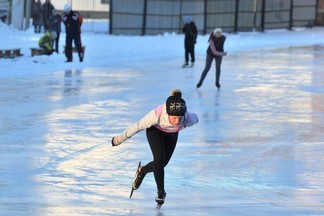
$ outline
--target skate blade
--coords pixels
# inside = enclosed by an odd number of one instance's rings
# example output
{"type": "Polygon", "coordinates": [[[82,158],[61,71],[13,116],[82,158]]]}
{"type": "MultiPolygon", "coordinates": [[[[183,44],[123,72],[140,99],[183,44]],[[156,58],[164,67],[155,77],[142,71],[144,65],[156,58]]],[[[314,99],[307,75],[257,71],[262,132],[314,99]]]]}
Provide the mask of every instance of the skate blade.
{"type": "MultiPolygon", "coordinates": [[[[130,197],[129,197],[131,200],[134,190],[136,190],[133,186],[133,182],[132,185],[132,189],[131,187],[130,197]]],[[[139,162],[135,175],[136,177],[137,172],[138,172],[141,165],[141,162],[139,162]]]]}
{"type": "Polygon", "coordinates": [[[156,206],[156,209],[159,210],[160,210],[163,204],[158,203],[156,206]]]}

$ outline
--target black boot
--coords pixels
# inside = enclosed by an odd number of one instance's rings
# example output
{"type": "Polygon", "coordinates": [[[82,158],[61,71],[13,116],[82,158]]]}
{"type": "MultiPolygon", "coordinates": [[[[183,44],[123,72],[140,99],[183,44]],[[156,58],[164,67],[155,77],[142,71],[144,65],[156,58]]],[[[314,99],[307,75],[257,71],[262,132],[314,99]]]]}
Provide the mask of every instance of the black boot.
{"type": "Polygon", "coordinates": [[[133,181],[133,189],[136,190],[139,188],[146,174],[142,172],[142,167],[141,167],[138,172],[137,172],[135,177],[133,181]]]}
{"type": "Polygon", "coordinates": [[[166,194],[164,190],[159,190],[157,193],[157,197],[155,199],[156,202],[161,205],[164,203],[166,196],[166,194]]]}

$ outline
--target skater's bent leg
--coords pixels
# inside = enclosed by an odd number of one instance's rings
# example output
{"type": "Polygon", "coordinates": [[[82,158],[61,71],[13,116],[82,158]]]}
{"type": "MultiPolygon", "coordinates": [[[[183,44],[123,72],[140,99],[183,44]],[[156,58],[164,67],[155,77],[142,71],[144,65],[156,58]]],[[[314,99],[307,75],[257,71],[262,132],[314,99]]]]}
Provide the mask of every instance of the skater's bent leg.
{"type": "Polygon", "coordinates": [[[152,172],[154,172],[154,162],[152,161],[150,162],[149,163],[142,167],[141,172],[145,173],[146,174],[152,172]]]}
{"type": "Polygon", "coordinates": [[[200,86],[201,86],[208,72],[209,71],[214,57],[210,55],[207,54],[206,56],[206,60],[205,67],[201,75],[201,77],[198,84],[200,84],[200,86]]]}
{"type": "Polygon", "coordinates": [[[154,177],[157,185],[157,189],[160,190],[164,190],[164,175],[165,155],[165,149],[164,144],[165,134],[166,133],[159,130],[154,127],[151,127],[146,130],[146,133],[147,137],[153,156],[154,177]]]}

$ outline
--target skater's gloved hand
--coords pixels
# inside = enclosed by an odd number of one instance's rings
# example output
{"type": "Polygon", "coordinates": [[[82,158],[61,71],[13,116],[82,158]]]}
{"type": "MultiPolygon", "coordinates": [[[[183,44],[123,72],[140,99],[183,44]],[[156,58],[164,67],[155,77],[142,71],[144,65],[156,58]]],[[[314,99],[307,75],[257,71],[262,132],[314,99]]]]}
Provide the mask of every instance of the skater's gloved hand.
{"type": "Polygon", "coordinates": [[[113,137],[111,141],[112,146],[116,146],[121,144],[122,142],[119,138],[118,140],[118,135],[117,137],[113,137]]]}

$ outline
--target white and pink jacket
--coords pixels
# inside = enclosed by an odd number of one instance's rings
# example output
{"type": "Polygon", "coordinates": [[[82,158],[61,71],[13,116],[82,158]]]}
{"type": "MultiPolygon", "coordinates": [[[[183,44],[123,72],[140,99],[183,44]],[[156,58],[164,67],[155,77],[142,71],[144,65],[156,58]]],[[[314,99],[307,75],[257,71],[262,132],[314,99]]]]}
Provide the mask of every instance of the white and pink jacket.
{"type": "Polygon", "coordinates": [[[123,133],[119,135],[120,140],[118,141],[124,141],[131,137],[137,133],[152,126],[156,127],[158,129],[167,133],[171,133],[180,131],[186,127],[192,126],[198,122],[198,118],[196,114],[186,111],[185,115],[182,121],[179,125],[173,125],[169,122],[168,115],[166,111],[166,106],[167,105],[163,104],[158,107],[152,110],[145,116],[132,126],[128,127],[123,133]]]}

